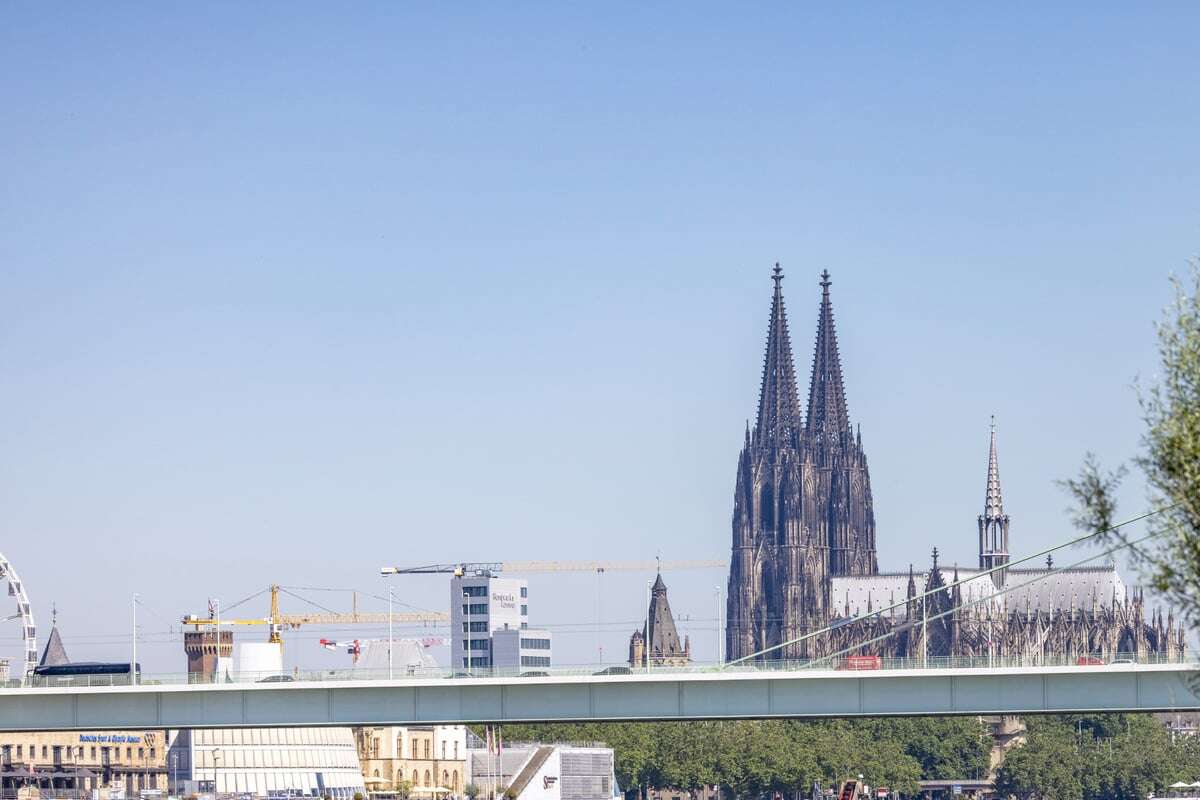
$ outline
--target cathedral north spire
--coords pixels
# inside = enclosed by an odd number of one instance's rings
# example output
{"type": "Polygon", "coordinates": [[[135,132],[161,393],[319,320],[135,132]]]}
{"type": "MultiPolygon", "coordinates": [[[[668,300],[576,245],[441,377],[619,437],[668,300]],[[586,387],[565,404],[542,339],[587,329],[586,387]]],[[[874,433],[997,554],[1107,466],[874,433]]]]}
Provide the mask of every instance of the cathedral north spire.
{"type": "Polygon", "coordinates": [[[850,431],[849,420],[829,289],[831,283],[829,274],[826,269],[821,275],[822,298],[820,306],[808,401],[806,435],[817,439],[832,438],[850,431]]]}
{"type": "Polygon", "coordinates": [[[781,284],[784,276],[780,265],[776,262],[772,276],[774,290],[755,430],[756,440],[773,448],[788,443],[799,427],[800,413],[792,353],[781,284]]]}

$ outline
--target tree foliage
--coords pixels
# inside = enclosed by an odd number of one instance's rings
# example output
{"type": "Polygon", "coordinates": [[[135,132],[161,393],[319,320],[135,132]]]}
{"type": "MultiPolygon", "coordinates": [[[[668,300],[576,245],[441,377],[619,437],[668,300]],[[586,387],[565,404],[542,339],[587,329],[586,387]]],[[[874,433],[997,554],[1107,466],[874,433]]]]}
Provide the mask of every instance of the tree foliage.
{"type": "Polygon", "coordinates": [[[1188,736],[1173,742],[1161,722],[1148,715],[1088,715],[1029,718],[1026,742],[1009,752],[996,778],[997,794],[1028,800],[1142,800],[1152,793],[1159,794],[1172,783],[1179,780],[1192,781],[1200,774],[1200,746],[1188,736]]]}
{"type": "Polygon", "coordinates": [[[814,782],[827,787],[861,773],[868,784],[915,794],[921,778],[982,777],[987,771],[990,742],[980,722],[974,719],[882,719],[868,720],[796,721],[792,720],[520,725],[503,726],[506,741],[603,741],[615,750],[617,780],[630,793],[649,787],[670,787],[691,790],[713,785],[720,786],[728,796],[753,797],[779,792],[807,794],[814,782]]]}
{"type": "Polygon", "coordinates": [[[1162,509],[1147,521],[1152,537],[1150,544],[1138,544],[1122,530],[1112,530],[1116,507],[1114,493],[1124,473],[1124,467],[1106,472],[1089,453],[1077,477],[1059,483],[1077,504],[1072,519],[1083,530],[1100,534],[1099,538],[1127,547],[1155,589],[1183,612],[1184,619],[1193,627],[1200,623],[1200,262],[1193,262],[1188,283],[1174,278],[1175,298],[1156,327],[1158,342],[1158,372],[1148,385],[1139,387],[1138,396],[1145,426],[1140,449],[1134,461],[1146,479],[1155,509],[1162,509]]]}

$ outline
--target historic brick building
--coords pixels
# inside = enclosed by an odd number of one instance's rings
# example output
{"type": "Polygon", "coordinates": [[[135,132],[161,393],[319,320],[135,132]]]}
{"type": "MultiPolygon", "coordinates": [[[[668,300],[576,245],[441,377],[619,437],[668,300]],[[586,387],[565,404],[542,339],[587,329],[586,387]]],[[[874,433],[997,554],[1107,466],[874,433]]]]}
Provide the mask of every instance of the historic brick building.
{"type": "Polygon", "coordinates": [[[659,573],[652,587],[647,619],[650,648],[647,654],[645,633],[640,629],[634,631],[630,638],[629,653],[629,663],[630,667],[645,666],[648,654],[651,666],[685,666],[691,662],[690,639],[686,637],[680,639],[667,597],[667,587],[659,573]]]}
{"type": "Polygon", "coordinates": [[[879,639],[856,653],[895,656],[1042,656],[1048,658],[1159,654],[1176,659],[1184,650],[1182,624],[1159,613],[1147,621],[1141,592],[1128,591],[1113,565],[1066,570],[1015,568],[984,572],[1009,563],[1009,518],[1003,511],[994,425],[991,432],[984,511],[978,518],[979,568],[950,570],[938,563],[936,548],[927,571],[878,572],[870,478],[860,430],[850,423],[831,303],[829,274],[824,273],[806,411],[800,406],[782,289],[783,274],[777,264],[757,415],[753,430],[748,423],[736,473],[726,631],[728,659],[737,659],[775,647],[765,658],[813,658],[839,653],[857,643],[879,639]],[[796,642],[835,624],[834,629],[796,642]]]}

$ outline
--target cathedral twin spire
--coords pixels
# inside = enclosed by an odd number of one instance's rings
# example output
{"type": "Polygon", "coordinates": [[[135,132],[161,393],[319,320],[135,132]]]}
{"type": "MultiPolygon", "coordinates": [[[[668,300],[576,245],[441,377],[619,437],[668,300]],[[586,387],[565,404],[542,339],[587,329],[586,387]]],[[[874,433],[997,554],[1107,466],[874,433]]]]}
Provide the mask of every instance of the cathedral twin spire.
{"type": "MultiPolygon", "coordinates": [[[[755,431],[760,442],[773,446],[786,443],[801,429],[802,413],[799,403],[795,372],[781,284],[784,275],[778,262],[773,269],[774,290],[755,431]]],[[[807,424],[802,427],[808,437],[821,438],[850,432],[850,426],[829,290],[830,283],[828,270],[821,273],[822,298],[819,313],[807,408],[807,424]]]]}

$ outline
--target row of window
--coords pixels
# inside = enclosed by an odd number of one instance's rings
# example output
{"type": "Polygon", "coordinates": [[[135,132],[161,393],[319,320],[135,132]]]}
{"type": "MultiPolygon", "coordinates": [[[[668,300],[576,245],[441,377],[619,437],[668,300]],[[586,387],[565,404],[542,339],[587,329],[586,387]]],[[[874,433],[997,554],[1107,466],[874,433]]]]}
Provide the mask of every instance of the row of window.
{"type": "MultiPolygon", "coordinates": [[[[441,786],[457,791],[459,787],[459,774],[457,770],[451,771],[443,770],[442,775],[441,786]]],[[[433,786],[433,777],[428,769],[424,771],[424,783],[420,782],[419,772],[415,770],[411,773],[411,786],[416,787],[422,786],[427,787],[433,786]]],[[[407,779],[403,771],[397,771],[395,778],[397,785],[407,779]]],[[[376,778],[380,778],[380,772],[377,768],[372,775],[376,778]]]]}
{"type": "MultiPolygon", "coordinates": [[[[85,756],[85,746],[54,746],[40,745],[40,757],[44,762],[53,758],[54,763],[83,760],[85,756]]],[[[24,745],[3,745],[0,749],[0,755],[6,763],[15,759],[24,760],[26,751],[24,745]]],[[[117,762],[121,760],[121,748],[104,746],[99,748],[99,753],[103,763],[117,762]]],[[[137,764],[147,759],[147,748],[137,747],[137,764]]],[[[125,758],[127,763],[134,763],[134,747],[125,747],[125,758]]],[[[28,748],[28,759],[38,759],[38,746],[31,744],[28,748]]],[[[97,757],[97,746],[90,746],[87,757],[95,763],[97,757]]],[[[156,759],[156,748],[152,747],[149,750],[149,759],[156,759]]]]}
{"type": "MultiPolygon", "coordinates": [[[[431,741],[427,739],[420,739],[412,738],[410,741],[411,759],[420,759],[419,750],[423,744],[424,759],[428,761],[431,757],[431,741]]],[[[371,744],[371,757],[378,758],[380,754],[380,738],[375,736],[371,744]]],[[[447,741],[441,740],[441,757],[444,761],[447,757],[447,741]]],[[[403,754],[403,737],[397,737],[396,746],[396,752],[403,754]]],[[[459,759],[459,743],[456,739],[453,744],[453,759],[459,759]]]]}
{"type": "Polygon", "coordinates": [[[522,649],[547,650],[551,650],[551,642],[549,639],[533,638],[522,638],[520,641],[520,646],[522,649]]]}
{"type": "Polygon", "coordinates": [[[488,603],[482,603],[480,604],[463,604],[462,609],[463,615],[486,615],[488,612],[488,603]]]}
{"type": "MultiPolygon", "coordinates": [[[[217,769],[216,780],[200,780],[201,788],[207,791],[217,791],[225,793],[242,792],[260,795],[287,790],[298,790],[305,793],[317,794],[316,774],[311,772],[273,772],[259,773],[229,772],[217,769]]],[[[327,772],[323,774],[324,793],[337,797],[352,797],[354,793],[362,793],[361,775],[350,773],[333,773],[327,772]]]]}
{"type": "MultiPolygon", "coordinates": [[[[485,619],[484,621],[473,621],[469,623],[469,632],[488,632],[488,623],[485,619]]],[[[467,633],[468,631],[468,623],[464,621],[462,624],[462,632],[467,633]]]]}
{"type": "Polygon", "coordinates": [[[192,734],[196,745],[353,745],[353,740],[345,729],[305,727],[307,728],[258,728],[236,729],[196,729],[192,734]]]}
{"type": "Polygon", "coordinates": [[[549,667],[551,664],[551,658],[548,656],[521,656],[521,667],[549,667]]]}
{"type": "Polygon", "coordinates": [[[298,750],[258,749],[234,750],[194,750],[195,767],[206,769],[240,768],[244,767],[265,768],[351,768],[358,764],[356,751],[341,748],[333,750],[302,749],[298,750]]]}
{"type": "Polygon", "coordinates": [[[463,588],[463,595],[467,597],[487,597],[487,586],[467,586],[463,588]]]}
{"type": "Polygon", "coordinates": [[[470,658],[469,664],[466,656],[462,660],[463,667],[485,667],[490,666],[490,659],[486,656],[478,656],[470,658]]]}
{"type": "Polygon", "coordinates": [[[462,650],[481,651],[488,651],[490,648],[490,640],[485,638],[483,639],[466,639],[462,640],[462,650]]]}

